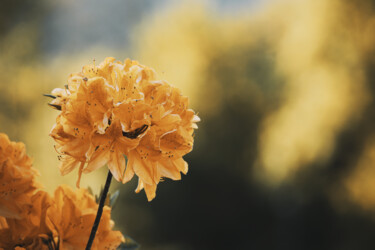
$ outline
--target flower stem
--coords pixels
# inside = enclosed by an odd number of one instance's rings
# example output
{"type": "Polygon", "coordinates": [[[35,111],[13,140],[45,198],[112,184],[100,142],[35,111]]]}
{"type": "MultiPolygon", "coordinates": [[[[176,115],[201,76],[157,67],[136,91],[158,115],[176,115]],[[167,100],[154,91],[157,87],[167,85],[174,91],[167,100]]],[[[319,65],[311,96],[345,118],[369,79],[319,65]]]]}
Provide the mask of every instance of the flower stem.
{"type": "Polygon", "coordinates": [[[107,195],[111,182],[112,178],[112,174],[109,170],[108,173],[105,185],[102,193],[100,199],[97,213],[91,232],[89,239],[86,246],[86,250],[90,250],[94,240],[100,221],[102,215],[103,209],[107,195]]]}

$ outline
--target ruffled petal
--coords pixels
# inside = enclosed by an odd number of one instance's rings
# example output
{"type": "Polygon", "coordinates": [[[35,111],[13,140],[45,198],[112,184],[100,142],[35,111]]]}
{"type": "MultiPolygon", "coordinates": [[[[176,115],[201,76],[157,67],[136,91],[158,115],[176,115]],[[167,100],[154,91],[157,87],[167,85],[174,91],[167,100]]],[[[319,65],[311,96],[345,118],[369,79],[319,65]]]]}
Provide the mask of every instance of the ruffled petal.
{"type": "Polygon", "coordinates": [[[176,159],[172,161],[172,162],[176,168],[184,174],[187,174],[188,170],[188,165],[186,161],[184,160],[182,159],[184,158],[178,158],[180,159],[176,159]]]}
{"type": "Polygon", "coordinates": [[[168,159],[165,160],[161,161],[160,161],[158,165],[161,175],[171,179],[174,180],[179,180],[181,179],[181,175],[180,172],[173,163],[172,160],[168,159]]]}

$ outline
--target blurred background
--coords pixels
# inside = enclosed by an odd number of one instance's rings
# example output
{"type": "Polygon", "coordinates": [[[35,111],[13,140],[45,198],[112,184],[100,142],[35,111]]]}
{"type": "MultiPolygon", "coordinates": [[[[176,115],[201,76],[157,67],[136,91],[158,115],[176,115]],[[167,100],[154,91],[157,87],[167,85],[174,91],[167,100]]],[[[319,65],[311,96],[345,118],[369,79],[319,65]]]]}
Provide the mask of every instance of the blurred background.
{"type": "MultiPolygon", "coordinates": [[[[117,228],[137,241],[146,249],[375,249],[375,1],[365,0],[224,0],[212,1],[134,0],[98,0],[62,1],[3,0],[0,4],[0,131],[8,134],[12,140],[23,141],[41,175],[39,179],[50,192],[63,182],[75,186],[77,171],[63,177],[59,175],[57,155],[53,147],[53,141],[48,135],[58,113],[47,106],[48,100],[41,95],[64,85],[69,74],[80,71],[83,65],[112,56],[121,61],[129,57],[156,69],[160,77],[179,87],[190,99],[190,104],[202,119],[196,132],[194,150],[184,158],[189,162],[189,173],[177,182],[167,180],[158,186],[156,199],[148,203],[144,193],[135,194],[136,179],[123,186],[114,182],[110,190],[120,189],[120,197],[112,213],[117,228]]],[[[81,185],[97,192],[104,183],[106,173],[104,169],[83,176],[81,185]]]]}

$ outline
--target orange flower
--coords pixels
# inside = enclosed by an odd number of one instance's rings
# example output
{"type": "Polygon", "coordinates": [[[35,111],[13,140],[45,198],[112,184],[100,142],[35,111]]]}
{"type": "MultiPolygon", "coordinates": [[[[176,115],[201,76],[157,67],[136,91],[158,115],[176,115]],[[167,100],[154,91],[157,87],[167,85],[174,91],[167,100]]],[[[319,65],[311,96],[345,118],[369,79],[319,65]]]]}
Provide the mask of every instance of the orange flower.
{"type": "Polygon", "coordinates": [[[136,174],[139,178],[139,183],[136,192],[144,188],[149,201],[155,197],[156,186],[163,177],[180,180],[180,172],[186,174],[188,169],[187,163],[181,158],[192,150],[193,142],[193,132],[199,119],[192,110],[188,108],[188,98],[181,95],[178,89],[161,80],[157,79],[154,70],[128,59],[124,63],[116,62],[114,58],[107,58],[99,66],[91,65],[84,66],[82,72],[70,75],[66,89],[55,89],[52,93],[53,100],[50,105],[61,111],[51,132],[51,136],[55,139],[61,159],[61,174],[70,173],[75,167],[80,166],[79,177],[82,173],[88,173],[107,164],[109,169],[117,181],[125,183],[131,179],[136,174]]]}
{"type": "Polygon", "coordinates": [[[40,185],[35,182],[35,177],[38,173],[32,166],[32,159],[26,155],[24,144],[19,142],[18,143],[10,141],[7,135],[0,133],[0,209],[0,215],[9,218],[20,218],[23,216],[23,212],[26,211],[31,204],[31,197],[33,193],[40,185]]]}
{"type": "Polygon", "coordinates": [[[27,210],[27,216],[21,219],[7,218],[0,218],[0,248],[9,249],[25,249],[29,250],[34,249],[55,249],[55,243],[53,237],[52,232],[47,225],[46,216],[47,209],[51,204],[51,199],[47,193],[43,191],[39,191],[31,197],[32,206],[27,210]]]}
{"type": "MultiPolygon", "coordinates": [[[[74,191],[66,185],[64,185],[57,188],[54,195],[54,204],[49,208],[48,213],[51,224],[55,227],[54,234],[59,237],[60,249],[84,249],[88,240],[95,218],[98,206],[95,201],[94,197],[88,193],[86,189],[81,189],[74,191]]],[[[92,249],[115,249],[125,240],[120,231],[111,231],[114,224],[110,217],[111,210],[109,207],[105,206],[99,227],[93,244],[92,249]]]]}

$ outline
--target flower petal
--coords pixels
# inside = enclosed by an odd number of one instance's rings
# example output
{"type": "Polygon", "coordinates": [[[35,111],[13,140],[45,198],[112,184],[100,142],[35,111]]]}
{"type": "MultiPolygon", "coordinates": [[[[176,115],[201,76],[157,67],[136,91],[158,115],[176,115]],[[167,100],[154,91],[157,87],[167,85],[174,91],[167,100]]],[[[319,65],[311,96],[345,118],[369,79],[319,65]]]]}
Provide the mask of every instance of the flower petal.
{"type": "Polygon", "coordinates": [[[171,179],[174,180],[179,180],[181,179],[181,175],[179,170],[178,170],[170,159],[165,159],[167,160],[160,161],[158,165],[161,175],[171,179]]]}
{"type": "Polygon", "coordinates": [[[101,146],[99,146],[97,150],[94,152],[87,165],[83,170],[83,173],[88,173],[93,171],[103,166],[108,163],[110,155],[108,150],[101,146]]]}
{"type": "Polygon", "coordinates": [[[128,159],[128,163],[127,161],[125,170],[124,174],[124,177],[122,182],[123,184],[129,181],[133,178],[134,174],[133,166],[134,164],[134,158],[130,159],[128,159]]]}
{"type": "Polygon", "coordinates": [[[134,162],[133,167],[134,171],[142,180],[143,181],[148,184],[150,184],[155,183],[153,179],[154,175],[152,166],[148,165],[148,162],[145,161],[141,159],[138,153],[133,153],[130,157],[134,157],[134,162]]]}
{"type": "Polygon", "coordinates": [[[79,163],[79,161],[72,157],[68,156],[61,158],[61,163],[59,167],[61,175],[65,175],[69,173],[77,167],[79,163]]]}
{"type": "Polygon", "coordinates": [[[123,175],[125,170],[125,159],[122,153],[120,152],[115,151],[110,153],[110,159],[108,163],[108,167],[110,170],[113,176],[117,181],[122,182],[124,177],[123,175]]]}

